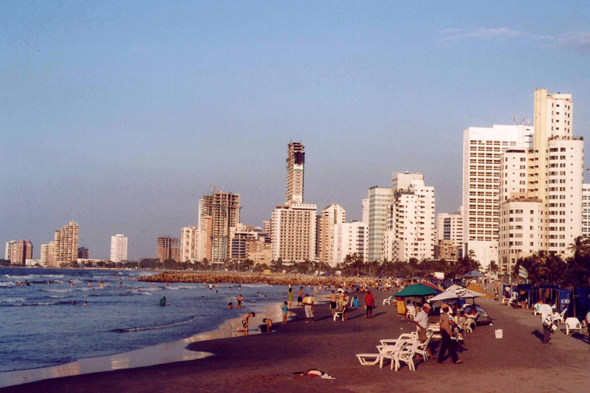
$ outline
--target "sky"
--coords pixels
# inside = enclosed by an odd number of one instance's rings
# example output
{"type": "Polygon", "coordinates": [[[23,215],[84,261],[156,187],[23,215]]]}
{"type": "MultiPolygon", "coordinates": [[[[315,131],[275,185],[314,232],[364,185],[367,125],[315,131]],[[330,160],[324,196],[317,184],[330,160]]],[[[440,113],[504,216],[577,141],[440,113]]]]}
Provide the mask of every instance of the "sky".
{"type": "Polygon", "coordinates": [[[0,3],[0,243],[23,238],[33,242],[35,257],[39,257],[40,245],[53,240],[54,231],[74,219],[80,226],[80,245],[90,249],[90,258],[109,258],[111,236],[121,233],[129,238],[129,259],[156,256],[157,236],[179,237],[182,226],[197,225],[199,198],[215,189],[241,194],[241,222],[260,227],[276,206],[286,202],[286,147],[291,140],[303,143],[306,151],[305,202],[317,204],[318,211],[334,202],[346,209],[348,219],[361,220],[361,202],[372,186],[390,187],[393,171],[422,171],[427,185],[435,187],[436,212],[454,213],[461,206],[463,130],[471,126],[488,127],[532,119],[534,89],[573,94],[574,110],[573,135],[590,136],[590,6],[586,1],[572,2],[539,1],[450,2],[366,1],[104,1],[100,2],[7,0],[0,3]]]}

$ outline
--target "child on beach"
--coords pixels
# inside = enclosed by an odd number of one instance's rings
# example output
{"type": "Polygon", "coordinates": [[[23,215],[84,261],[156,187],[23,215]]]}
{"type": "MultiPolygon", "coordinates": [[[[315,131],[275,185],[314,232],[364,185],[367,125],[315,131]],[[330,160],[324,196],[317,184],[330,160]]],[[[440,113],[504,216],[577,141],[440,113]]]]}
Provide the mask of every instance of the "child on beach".
{"type": "Polygon", "coordinates": [[[288,308],[290,309],[292,306],[293,299],[294,295],[291,287],[290,289],[289,287],[288,292],[288,308]]]}
{"type": "Polygon", "coordinates": [[[244,315],[242,321],[242,328],[238,328],[237,331],[242,332],[248,332],[249,324],[249,318],[251,317],[255,317],[255,312],[251,312],[244,315]]]}
{"type": "Polygon", "coordinates": [[[282,312],[283,322],[281,323],[285,324],[287,323],[287,319],[288,305],[286,301],[283,304],[282,308],[282,312]]]}

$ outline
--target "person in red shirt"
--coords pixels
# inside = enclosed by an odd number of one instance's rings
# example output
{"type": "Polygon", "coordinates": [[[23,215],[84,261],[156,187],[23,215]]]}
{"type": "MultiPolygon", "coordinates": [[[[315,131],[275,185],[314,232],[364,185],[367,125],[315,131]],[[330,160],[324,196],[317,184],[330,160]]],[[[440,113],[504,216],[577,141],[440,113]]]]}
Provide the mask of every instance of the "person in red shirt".
{"type": "Polygon", "coordinates": [[[364,298],[366,311],[366,317],[368,318],[372,318],[372,308],[373,310],[375,304],[375,300],[374,295],[372,295],[370,291],[368,291],[364,298]]]}

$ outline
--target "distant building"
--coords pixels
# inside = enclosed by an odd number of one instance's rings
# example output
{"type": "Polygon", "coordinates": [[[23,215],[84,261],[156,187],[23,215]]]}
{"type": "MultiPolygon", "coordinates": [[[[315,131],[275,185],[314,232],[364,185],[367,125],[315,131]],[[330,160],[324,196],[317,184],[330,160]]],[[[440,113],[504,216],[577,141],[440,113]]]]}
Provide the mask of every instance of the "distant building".
{"type": "Polygon", "coordinates": [[[316,252],[316,218],[317,206],[314,204],[292,204],[289,206],[285,205],[276,207],[272,214],[272,259],[276,260],[280,259],[285,262],[303,262],[307,260],[314,261],[316,252]]]}
{"type": "Polygon", "coordinates": [[[166,237],[158,237],[157,257],[160,261],[164,261],[168,259],[172,259],[176,261],[180,261],[180,239],[176,238],[166,237]]]}
{"type": "Polygon", "coordinates": [[[240,195],[229,192],[214,191],[213,195],[203,196],[199,201],[199,227],[211,232],[209,245],[211,249],[210,253],[211,257],[210,262],[217,264],[221,264],[227,261],[230,257],[229,253],[230,247],[229,242],[230,228],[235,227],[240,221],[240,195]],[[211,227],[205,229],[203,221],[209,216],[211,220],[211,227]]]}
{"type": "Polygon", "coordinates": [[[117,263],[128,260],[128,238],[123,235],[125,234],[117,234],[111,237],[110,258],[111,261],[117,263]]]}
{"type": "Polygon", "coordinates": [[[331,267],[344,262],[346,256],[354,254],[360,255],[363,261],[367,261],[368,245],[368,224],[364,222],[353,221],[348,223],[339,223],[334,226],[334,258],[328,262],[331,267]]]}
{"type": "Polygon", "coordinates": [[[318,233],[318,253],[320,262],[335,266],[337,258],[336,255],[337,247],[337,243],[335,235],[335,229],[336,225],[344,223],[346,220],[346,212],[339,204],[331,204],[322,210],[320,215],[318,233]]]}
{"type": "Polygon", "coordinates": [[[256,264],[260,264],[269,265],[272,259],[272,246],[270,242],[264,242],[260,237],[257,239],[247,239],[246,246],[247,258],[251,260],[256,264]]]}
{"type": "Polygon", "coordinates": [[[457,261],[459,256],[459,247],[451,240],[443,239],[439,239],[438,243],[435,247],[435,259],[441,260],[452,261],[457,261]]]}
{"type": "Polygon", "coordinates": [[[287,164],[287,200],[286,205],[297,204],[302,204],[304,200],[304,174],[305,156],[304,147],[301,143],[293,142],[288,145],[288,156],[286,160],[287,164]]]}
{"type": "Polygon", "coordinates": [[[442,240],[450,240],[456,247],[461,248],[463,243],[463,237],[464,233],[462,208],[457,212],[452,214],[442,213],[437,214],[436,229],[436,238],[438,242],[442,240]]]}
{"type": "MultiPolygon", "coordinates": [[[[244,262],[248,257],[248,243],[252,241],[257,241],[261,232],[257,232],[250,226],[239,223],[234,227],[230,228],[230,251],[231,261],[237,263],[244,262]]],[[[264,242],[264,237],[262,234],[261,238],[264,242]]]]}
{"type": "Polygon", "coordinates": [[[387,221],[388,207],[392,202],[392,188],[382,188],[375,186],[369,189],[368,196],[368,223],[369,231],[368,258],[368,262],[383,260],[384,242],[384,236],[387,229],[387,221]]]}
{"type": "Polygon", "coordinates": [[[39,264],[44,267],[55,268],[53,267],[58,267],[55,262],[55,241],[52,241],[47,244],[42,244],[40,247],[40,257],[39,264]]]}
{"type": "Polygon", "coordinates": [[[25,265],[25,261],[32,258],[33,246],[31,242],[27,240],[14,240],[7,243],[6,246],[5,256],[7,260],[10,260],[10,265],[25,265]]]}
{"type": "Polygon", "coordinates": [[[583,184],[582,195],[582,235],[585,237],[590,237],[590,184],[583,184]]]}
{"type": "Polygon", "coordinates": [[[79,247],[78,250],[78,259],[89,259],[90,257],[89,249],[88,249],[85,247],[79,247]]]}
{"type": "Polygon", "coordinates": [[[68,264],[77,261],[78,255],[78,249],[79,227],[77,223],[72,220],[69,224],[56,230],[54,237],[53,260],[57,268],[62,264],[68,264]]]}
{"type": "Polygon", "coordinates": [[[193,261],[197,260],[197,256],[199,243],[199,231],[198,227],[192,226],[188,227],[183,227],[181,231],[181,243],[180,262],[186,262],[193,261]]]}

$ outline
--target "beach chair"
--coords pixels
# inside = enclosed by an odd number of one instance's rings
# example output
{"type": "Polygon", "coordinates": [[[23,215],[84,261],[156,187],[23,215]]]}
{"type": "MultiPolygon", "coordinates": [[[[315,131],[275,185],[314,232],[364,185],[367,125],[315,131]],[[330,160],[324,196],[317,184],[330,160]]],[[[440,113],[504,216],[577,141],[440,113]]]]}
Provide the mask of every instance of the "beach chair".
{"type": "Polygon", "coordinates": [[[433,337],[434,333],[430,332],[431,333],[427,333],[427,340],[423,343],[419,343],[419,344],[416,350],[416,354],[420,355],[423,357],[424,361],[428,361],[429,359],[428,347],[432,337],[433,337]]]}
{"type": "Polygon", "coordinates": [[[393,297],[394,296],[390,296],[389,298],[383,300],[383,305],[391,305],[391,300],[393,297]]]}
{"type": "Polygon", "coordinates": [[[433,323],[429,324],[427,331],[433,333],[433,338],[440,339],[442,339],[442,335],[440,333],[440,323],[433,323]]]}
{"type": "Polygon", "coordinates": [[[344,320],[344,313],[342,312],[336,311],[338,312],[335,312],[333,316],[333,320],[336,321],[338,317],[339,318],[342,320],[344,320]]]}
{"type": "Polygon", "coordinates": [[[567,312],[567,308],[566,308],[560,313],[554,313],[552,319],[554,323],[564,324],[565,322],[565,313],[567,312]]]}
{"type": "Polygon", "coordinates": [[[381,354],[377,353],[378,354],[370,354],[366,353],[368,354],[356,354],[357,357],[362,365],[375,365],[379,362],[381,358],[381,354]]]}
{"type": "Polygon", "coordinates": [[[541,305],[539,304],[535,304],[533,308],[533,314],[536,315],[540,314],[540,311],[539,310],[541,305]]]}
{"type": "Polygon", "coordinates": [[[566,331],[566,335],[570,335],[569,334],[570,331],[579,330],[580,334],[583,334],[583,327],[579,320],[576,318],[572,317],[565,319],[566,331]]]}
{"type": "Polygon", "coordinates": [[[412,332],[410,333],[403,333],[396,339],[381,339],[380,341],[381,345],[395,345],[398,341],[402,340],[403,341],[414,340],[418,338],[417,332],[412,332]]]}
{"type": "Polygon", "coordinates": [[[381,362],[384,359],[389,359],[391,362],[391,371],[395,366],[395,371],[399,370],[401,361],[409,365],[410,370],[415,371],[415,366],[413,360],[420,342],[418,341],[414,341],[411,346],[407,346],[400,350],[389,354],[381,354],[381,362]]]}

